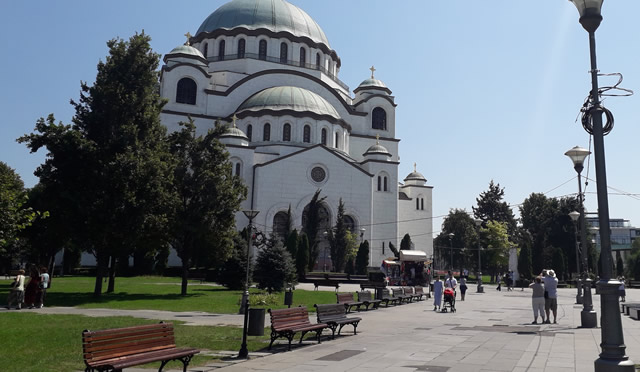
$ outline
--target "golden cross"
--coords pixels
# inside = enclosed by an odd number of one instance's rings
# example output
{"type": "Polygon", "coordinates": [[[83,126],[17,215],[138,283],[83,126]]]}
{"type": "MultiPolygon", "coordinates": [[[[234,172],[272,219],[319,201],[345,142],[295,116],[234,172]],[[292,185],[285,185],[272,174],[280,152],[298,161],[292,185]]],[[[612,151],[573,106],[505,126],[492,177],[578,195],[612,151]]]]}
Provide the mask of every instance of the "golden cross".
{"type": "Polygon", "coordinates": [[[232,121],[234,129],[236,126],[236,120],[238,119],[235,113],[234,114],[232,117],[232,121]]]}
{"type": "Polygon", "coordinates": [[[414,161],[414,172],[417,172],[417,165],[414,161]]]}
{"type": "Polygon", "coordinates": [[[191,32],[188,32],[185,34],[184,35],[187,39],[186,43],[184,44],[188,46],[190,45],[190,38],[193,36],[189,33],[191,32]]]}
{"type": "Polygon", "coordinates": [[[376,144],[379,145],[379,141],[380,135],[378,134],[376,134],[376,144]]]}
{"type": "Polygon", "coordinates": [[[372,65],[370,69],[371,71],[371,79],[374,79],[374,73],[376,70],[374,66],[372,65]]]}

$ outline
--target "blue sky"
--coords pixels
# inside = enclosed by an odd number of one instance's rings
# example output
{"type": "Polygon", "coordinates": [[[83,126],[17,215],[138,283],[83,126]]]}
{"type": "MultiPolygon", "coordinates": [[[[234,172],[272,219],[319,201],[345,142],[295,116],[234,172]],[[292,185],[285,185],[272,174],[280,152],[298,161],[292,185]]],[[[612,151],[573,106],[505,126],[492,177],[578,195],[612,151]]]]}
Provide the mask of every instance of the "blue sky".
{"type": "MultiPolygon", "coordinates": [[[[511,0],[475,1],[291,0],[319,23],[343,62],[339,77],[353,89],[370,74],[368,68],[375,64],[377,77],[386,83],[397,99],[397,136],[400,140],[400,180],[413,170],[414,161],[433,187],[433,216],[446,215],[451,208],[471,209],[477,196],[487,189],[491,178],[506,189],[505,200],[516,207],[532,192],[542,192],[553,198],[578,192],[573,166],[563,153],[575,145],[589,148],[589,136],[575,120],[590,89],[588,35],[579,24],[576,8],[567,0],[515,1],[511,0]]],[[[0,71],[0,108],[3,120],[0,138],[0,159],[18,171],[28,188],[38,182],[32,173],[44,159],[44,153],[30,154],[24,145],[16,143],[14,139],[33,130],[36,120],[53,112],[57,119],[69,124],[74,112],[68,101],[79,97],[80,81],[94,82],[97,62],[107,55],[106,41],[117,36],[127,38],[141,29],[152,37],[152,48],[161,55],[184,42],[187,30],[193,34],[205,18],[226,1],[218,0],[179,2],[114,0],[107,2],[69,0],[61,2],[43,1],[2,2],[0,14],[0,44],[4,48],[0,71]]],[[[615,128],[605,139],[608,185],[611,217],[625,218],[640,227],[640,172],[633,166],[639,155],[640,128],[636,108],[640,107],[640,47],[637,16],[640,12],[640,0],[620,0],[603,3],[603,23],[597,33],[598,67],[603,72],[621,72],[624,76],[623,87],[639,91],[633,97],[609,98],[604,103],[615,115],[615,128]]],[[[583,173],[592,179],[586,189],[586,206],[589,211],[597,211],[594,162],[583,173]]],[[[613,84],[615,79],[601,77],[600,86],[613,84]]],[[[433,219],[435,232],[440,230],[442,218],[433,219]]]]}

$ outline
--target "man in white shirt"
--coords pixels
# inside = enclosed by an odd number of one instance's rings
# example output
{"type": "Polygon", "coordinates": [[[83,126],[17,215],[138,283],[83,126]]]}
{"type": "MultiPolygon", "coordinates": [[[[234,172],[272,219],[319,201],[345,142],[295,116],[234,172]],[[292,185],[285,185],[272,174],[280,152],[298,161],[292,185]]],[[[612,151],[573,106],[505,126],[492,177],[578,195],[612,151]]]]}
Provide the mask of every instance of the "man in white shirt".
{"type": "Polygon", "coordinates": [[[550,325],[550,311],[552,311],[554,316],[554,324],[557,323],[557,287],[558,281],[555,274],[554,270],[543,270],[542,274],[543,276],[544,288],[546,293],[545,296],[545,305],[546,319],[545,323],[550,325]]]}
{"type": "Polygon", "coordinates": [[[448,272],[448,277],[445,281],[444,286],[445,284],[445,288],[450,288],[454,290],[454,294],[457,287],[458,282],[457,281],[453,275],[451,271],[448,272]]]}

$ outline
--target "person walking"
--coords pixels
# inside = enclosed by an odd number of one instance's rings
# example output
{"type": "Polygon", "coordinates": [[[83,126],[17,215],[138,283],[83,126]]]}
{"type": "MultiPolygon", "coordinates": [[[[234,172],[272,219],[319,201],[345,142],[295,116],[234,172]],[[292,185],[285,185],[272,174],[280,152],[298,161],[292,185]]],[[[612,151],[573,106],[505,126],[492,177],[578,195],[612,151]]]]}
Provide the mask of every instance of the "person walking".
{"type": "Polygon", "coordinates": [[[458,284],[458,282],[453,275],[451,271],[448,271],[448,277],[444,284],[445,286],[445,288],[451,288],[454,292],[454,299],[456,296],[456,291],[458,284]]]}
{"type": "Polygon", "coordinates": [[[442,280],[441,282],[440,280],[440,276],[438,275],[433,285],[434,301],[434,311],[439,310],[442,304],[443,289],[444,289],[442,280]]]}
{"type": "Polygon", "coordinates": [[[529,286],[532,290],[532,305],[534,317],[534,321],[530,324],[537,324],[538,314],[539,312],[541,319],[541,323],[545,324],[545,296],[544,298],[545,289],[542,283],[542,279],[539,275],[529,286]]]}
{"type": "Polygon", "coordinates": [[[618,289],[619,294],[621,302],[625,302],[626,296],[625,284],[625,280],[624,276],[621,276],[619,279],[620,283],[621,283],[618,289]]]}
{"type": "Polygon", "coordinates": [[[501,291],[502,278],[503,278],[502,274],[500,272],[497,277],[497,281],[498,285],[496,289],[497,291],[501,291]]]}
{"type": "Polygon", "coordinates": [[[462,276],[460,280],[461,302],[465,300],[465,295],[467,290],[466,277],[464,276],[462,276]]]}
{"type": "Polygon", "coordinates": [[[40,284],[40,273],[38,267],[35,265],[31,265],[30,270],[30,279],[26,287],[25,292],[24,301],[25,305],[30,309],[34,308],[41,291],[40,284]]]}
{"type": "Polygon", "coordinates": [[[554,319],[553,323],[556,324],[557,322],[557,288],[558,280],[554,271],[555,270],[547,270],[542,272],[545,292],[545,305],[546,319],[545,324],[550,324],[550,312],[553,312],[554,319]]]}
{"type": "Polygon", "coordinates": [[[6,309],[10,309],[13,304],[16,304],[16,309],[20,310],[22,308],[22,304],[24,300],[24,292],[25,272],[22,268],[18,273],[13,282],[11,290],[8,297],[6,309]]]}
{"type": "Polygon", "coordinates": [[[35,306],[37,308],[41,308],[44,306],[44,302],[46,297],[46,292],[50,282],[50,277],[47,272],[47,268],[43,266],[40,271],[41,272],[40,276],[41,280],[39,284],[39,288],[40,290],[38,294],[35,306]]]}
{"type": "Polygon", "coordinates": [[[509,271],[506,277],[507,290],[510,291],[514,290],[513,289],[513,271],[509,271]]]}

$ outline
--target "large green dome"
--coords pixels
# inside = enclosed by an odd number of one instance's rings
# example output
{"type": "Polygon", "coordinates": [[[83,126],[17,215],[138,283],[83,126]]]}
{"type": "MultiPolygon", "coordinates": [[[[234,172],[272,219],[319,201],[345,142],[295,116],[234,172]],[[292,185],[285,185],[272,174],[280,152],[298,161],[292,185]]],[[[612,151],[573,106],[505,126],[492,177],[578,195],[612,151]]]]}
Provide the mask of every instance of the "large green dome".
{"type": "Polygon", "coordinates": [[[256,93],[243,102],[237,109],[237,113],[248,112],[255,112],[265,110],[276,111],[274,112],[289,110],[302,113],[308,113],[323,116],[328,116],[339,120],[340,116],[333,106],[321,96],[308,90],[302,88],[290,86],[280,86],[265,89],[256,93]]]}
{"type": "Polygon", "coordinates": [[[305,12],[299,8],[283,0],[234,0],[223,5],[206,18],[197,31],[196,36],[202,32],[209,32],[219,29],[225,29],[229,30],[241,27],[251,30],[265,29],[275,32],[287,32],[299,37],[307,37],[315,42],[324,44],[329,48],[329,42],[320,26],[305,12]]]}

